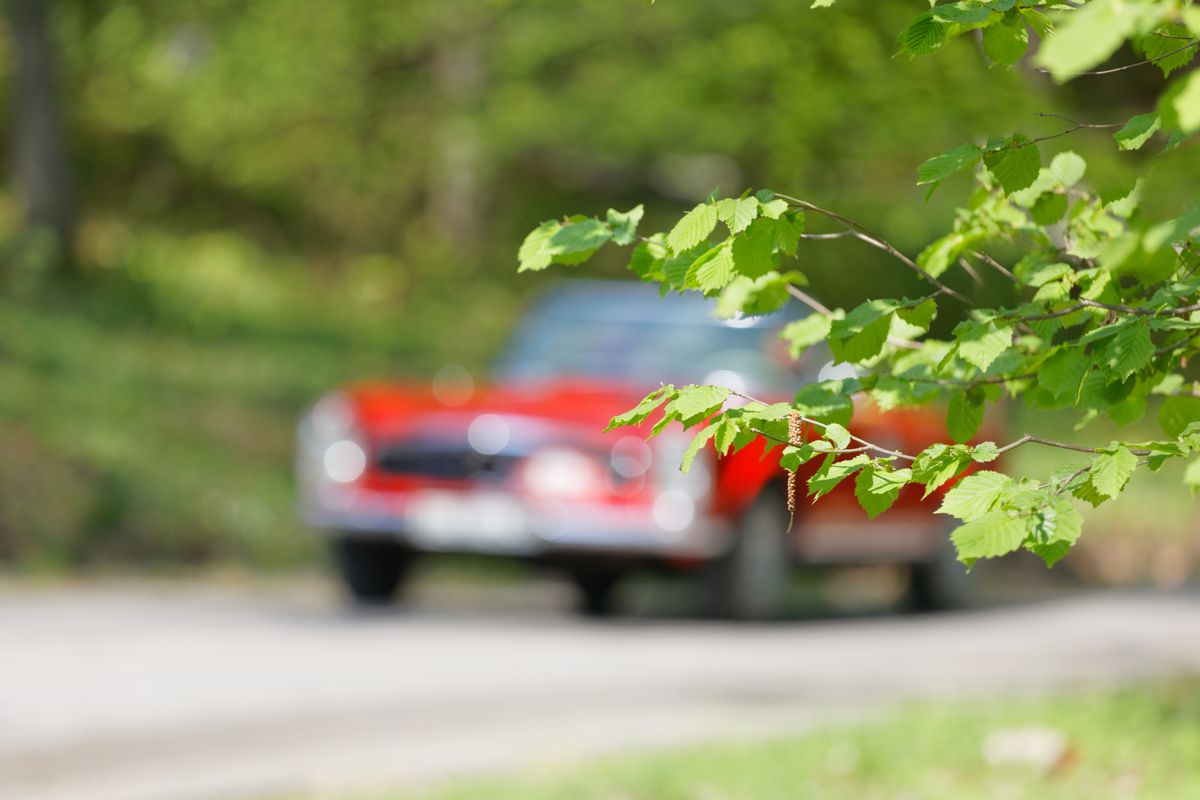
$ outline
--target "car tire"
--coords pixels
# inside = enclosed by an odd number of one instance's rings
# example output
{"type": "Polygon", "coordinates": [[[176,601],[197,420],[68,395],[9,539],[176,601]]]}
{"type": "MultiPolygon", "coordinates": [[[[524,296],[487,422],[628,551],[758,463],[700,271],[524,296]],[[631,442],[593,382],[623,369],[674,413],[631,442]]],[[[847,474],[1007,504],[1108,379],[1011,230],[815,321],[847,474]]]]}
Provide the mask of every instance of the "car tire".
{"type": "Polygon", "coordinates": [[[911,565],[907,598],[907,604],[913,612],[923,613],[958,610],[974,605],[977,574],[968,575],[965,565],[957,560],[956,552],[947,532],[940,532],[935,551],[930,559],[911,565]]]}
{"type": "Polygon", "coordinates": [[[593,570],[579,570],[571,573],[571,579],[575,586],[577,594],[576,610],[581,616],[599,618],[611,616],[616,612],[616,594],[622,575],[619,570],[597,569],[593,570]]]}
{"type": "Polygon", "coordinates": [[[793,558],[789,539],[790,515],[782,492],[771,488],[762,492],[743,514],[736,527],[730,549],[714,563],[711,572],[711,590],[714,609],[719,617],[743,620],[765,620],[779,617],[785,610],[793,575],[793,558]]]}
{"type": "Polygon", "coordinates": [[[411,568],[413,554],[393,541],[349,538],[338,538],[332,544],[333,557],[344,584],[353,599],[360,605],[381,605],[392,601],[411,568]]]}

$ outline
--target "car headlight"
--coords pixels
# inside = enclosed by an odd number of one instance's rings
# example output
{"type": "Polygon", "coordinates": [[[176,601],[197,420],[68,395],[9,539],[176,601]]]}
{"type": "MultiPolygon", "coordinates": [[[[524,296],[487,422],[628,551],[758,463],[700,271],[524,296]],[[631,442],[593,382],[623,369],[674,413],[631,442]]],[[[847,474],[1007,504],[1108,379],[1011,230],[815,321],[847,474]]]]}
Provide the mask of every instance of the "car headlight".
{"type": "Polygon", "coordinates": [[[578,499],[597,496],[605,490],[605,475],[601,466],[594,458],[579,450],[560,446],[552,446],[536,451],[526,459],[522,469],[522,482],[529,492],[538,496],[565,499],[578,499]]]}
{"type": "Polygon", "coordinates": [[[302,480],[310,484],[350,484],[362,476],[367,468],[367,451],[357,427],[352,402],[343,394],[331,394],[321,399],[301,422],[298,433],[298,471],[302,480]]]}

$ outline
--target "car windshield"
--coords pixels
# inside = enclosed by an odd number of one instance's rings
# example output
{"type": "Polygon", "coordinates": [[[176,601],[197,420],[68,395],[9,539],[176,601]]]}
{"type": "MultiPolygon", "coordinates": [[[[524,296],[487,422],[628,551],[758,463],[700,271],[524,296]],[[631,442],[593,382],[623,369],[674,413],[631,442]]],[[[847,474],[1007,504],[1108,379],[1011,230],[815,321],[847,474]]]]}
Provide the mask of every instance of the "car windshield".
{"type": "Polygon", "coordinates": [[[659,297],[655,288],[638,284],[580,283],[565,285],[543,297],[522,322],[507,353],[498,361],[496,372],[499,380],[523,382],[570,376],[617,380],[643,386],[664,382],[716,384],[743,391],[792,392],[800,383],[799,375],[787,368],[777,333],[786,318],[776,317],[722,321],[712,315],[712,302],[696,295],[659,297]]]}

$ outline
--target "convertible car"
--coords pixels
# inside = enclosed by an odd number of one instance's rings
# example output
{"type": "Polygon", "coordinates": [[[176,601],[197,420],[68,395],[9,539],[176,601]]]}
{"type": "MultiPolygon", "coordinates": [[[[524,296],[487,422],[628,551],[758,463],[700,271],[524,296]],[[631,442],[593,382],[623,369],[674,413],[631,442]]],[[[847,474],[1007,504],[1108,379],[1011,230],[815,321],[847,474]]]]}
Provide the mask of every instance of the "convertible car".
{"type": "MultiPolygon", "coordinates": [[[[777,334],[787,316],[719,320],[712,315],[712,303],[694,295],[660,297],[652,285],[610,282],[571,282],[544,293],[527,314],[486,386],[474,386],[469,375],[446,371],[431,384],[369,383],[345,387],[320,399],[300,423],[297,466],[302,514],[330,543],[342,578],[354,598],[367,604],[389,601],[421,553],[456,552],[535,560],[564,571],[578,587],[581,611],[597,615],[610,611],[614,587],[629,571],[645,567],[690,572],[707,582],[716,611],[736,618],[765,618],[780,612],[795,565],[903,564],[911,577],[910,596],[916,607],[946,607],[962,600],[962,570],[949,549],[947,522],[932,513],[938,501],[908,487],[890,511],[871,522],[854,500],[851,480],[814,505],[801,500],[792,526],[785,500],[786,475],[761,441],[720,460],[709,449],[685,475],[677,466],[691,435],[675,428],[647,441],[646,430],[602,430],[612,416],[630,408],[661,382],[719,384],[771,402],[789,399],[800,386],[835,368],[815,350],[798,363],[789,359],[777,334]]],[[[865,401],[856,409],[852,429],[875,442],[914,451],[945,435],[940,416],[923,410],[880,413],[865,401]]]]}

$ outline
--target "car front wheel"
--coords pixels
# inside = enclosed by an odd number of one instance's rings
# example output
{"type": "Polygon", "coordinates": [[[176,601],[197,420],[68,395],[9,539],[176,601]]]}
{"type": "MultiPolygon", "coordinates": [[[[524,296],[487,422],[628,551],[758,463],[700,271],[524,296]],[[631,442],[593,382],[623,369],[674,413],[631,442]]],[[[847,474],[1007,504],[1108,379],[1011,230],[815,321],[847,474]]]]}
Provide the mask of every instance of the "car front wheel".
{"type": "Polygon", "coordinates": [[[712,567],[712,595],[716,612],[723,617],[746,620],[763,620],[780,616],[785,608],[793,573],[789,533],[790,516],[782,492],[769,489],[760,494],[738,522],[730,549],[712,567]]]}
{"type": "Polygon", "coordinates": [[[365,605],[379,605],[392,601],[409,572],[413,558],[413,554],[393,541],[349,538],[338,538],[332,544],[333,558],[345,585],[356,602],[365,605]]]}

